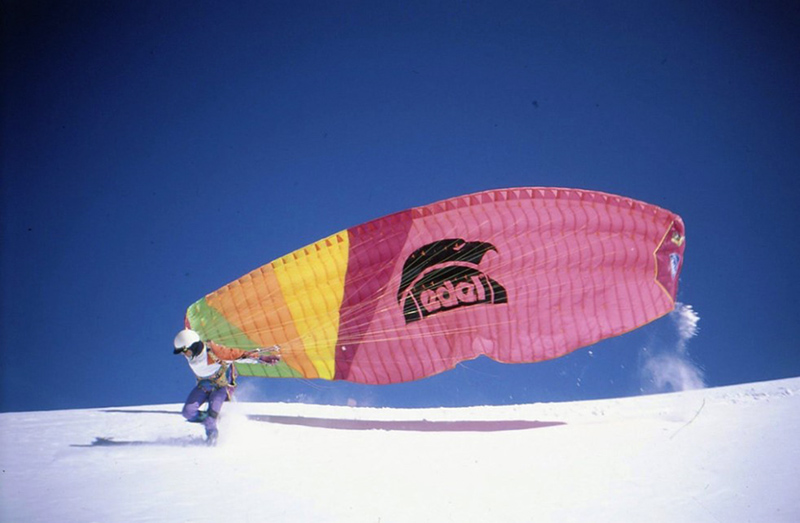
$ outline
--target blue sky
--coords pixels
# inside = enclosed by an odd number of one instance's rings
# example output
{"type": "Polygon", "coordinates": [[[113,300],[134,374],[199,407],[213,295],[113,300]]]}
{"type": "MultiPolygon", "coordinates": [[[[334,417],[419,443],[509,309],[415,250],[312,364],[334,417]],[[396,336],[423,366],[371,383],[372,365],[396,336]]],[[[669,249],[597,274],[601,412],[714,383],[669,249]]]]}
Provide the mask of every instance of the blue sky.
{"type": "MultiPolygon", "coordinates": [[[[399,2],[3,2],[1,208],[0,411],[15,411],[182,402],[194,382],[185,362],[171,354],[171,342],[190,303],[262,264],[338,230],[409,207],[484,189],[519,186],[577,187],[615,193],[656,204],[682,215],[687,227],[687,250],[679,297],[701,316],[699,335],[688,341],[688,361],[703,372],[708,386],[800,376],[798,253],[800,209],[800,9],[790,2],[399,2]]],[[[242,396],[263,401],[357,402],[362,405],[425,406],[572,400],[634,395],[649,390],[641,371],[645,350],[673,351],[675,328],[668,319],[548,363],[504,366],[481,358],[420,382],[379,387],[305,380],[243,380],[242,396]]]]}

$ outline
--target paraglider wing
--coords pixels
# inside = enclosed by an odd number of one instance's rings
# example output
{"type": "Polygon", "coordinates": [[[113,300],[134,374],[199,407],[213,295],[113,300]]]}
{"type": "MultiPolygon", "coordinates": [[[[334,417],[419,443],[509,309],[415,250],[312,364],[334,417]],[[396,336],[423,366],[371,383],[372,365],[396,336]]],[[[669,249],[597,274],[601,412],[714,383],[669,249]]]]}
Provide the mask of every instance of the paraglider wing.
{"type": "Polygon", "coordinates": [[[534,362],[555,358],[601,340],[628,332],[673,310],[686,240],[681,217],[655,206],[607,193],[557,188],[515,188],[471,194],[400,212],[342,231],[269,263],[190,305],[185,323],[204,337],[226,346],[247,349],[280,345],[282,361],[276,366],[237,363],[241,375],[337,379],[376,384],[414,380],[453,368],[458,362],[484,355],[506,363],[534,362]]]}

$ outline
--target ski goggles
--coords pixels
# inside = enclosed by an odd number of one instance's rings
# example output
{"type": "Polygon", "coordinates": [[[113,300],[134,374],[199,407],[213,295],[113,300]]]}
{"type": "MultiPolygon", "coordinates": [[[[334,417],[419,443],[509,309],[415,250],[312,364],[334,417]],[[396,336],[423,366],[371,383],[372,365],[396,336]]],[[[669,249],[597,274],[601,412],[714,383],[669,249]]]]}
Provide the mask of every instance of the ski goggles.
{"type": "Polygon", "coordinates": [[[188,346],[174,349],[174,354],[180,354],[185,353],[188,351],[195,355],[202,351],[204,345],[202,341],[198,341],[188,346]]]}

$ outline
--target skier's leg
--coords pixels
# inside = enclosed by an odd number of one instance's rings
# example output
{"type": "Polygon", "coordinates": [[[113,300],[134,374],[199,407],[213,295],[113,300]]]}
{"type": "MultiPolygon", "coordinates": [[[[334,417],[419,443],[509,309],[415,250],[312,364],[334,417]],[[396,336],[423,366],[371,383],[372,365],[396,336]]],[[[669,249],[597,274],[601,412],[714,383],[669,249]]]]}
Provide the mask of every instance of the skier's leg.
{"type": "Polygon", "coordinates": [[[212,392],[208,399],[209,403],[208,412],[208,416],[205,421],[206,433],[209,437],[213,434],[215,436],[217,432],[217,419],[222,407],[228,396],[228,392],[226,387],[222,387],[212,392]]]}
{"type": "Polygon", "coordinates": [[[190,393],[183,408],[182,414],[187,421],[194,422],[201,421],[200,408],[208,399],[208,394],[199,387],[195,387],[190,393]]]}

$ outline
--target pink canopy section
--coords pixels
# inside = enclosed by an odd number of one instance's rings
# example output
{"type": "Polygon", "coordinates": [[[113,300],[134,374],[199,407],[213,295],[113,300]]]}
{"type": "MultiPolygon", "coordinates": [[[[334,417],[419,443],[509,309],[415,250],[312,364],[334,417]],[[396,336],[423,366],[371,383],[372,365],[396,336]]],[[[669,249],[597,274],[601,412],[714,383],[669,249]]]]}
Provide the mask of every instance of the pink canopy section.
{"type": "Polygon", "coordinates": [[[606,338],[623,334],[665,315],[673,309],[685,246],[683,222],[678,215],[653,205],[601,192],[553,188],[516,188],[471,194],[398,213],[348,229],[350,246],[337,342],[335,379],[374,384],[394,383],[419,379],[453,368],[458,362],[484,355],[505,363],[534,362],[556,358],[606,338]]]}

